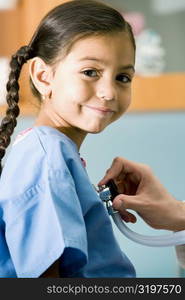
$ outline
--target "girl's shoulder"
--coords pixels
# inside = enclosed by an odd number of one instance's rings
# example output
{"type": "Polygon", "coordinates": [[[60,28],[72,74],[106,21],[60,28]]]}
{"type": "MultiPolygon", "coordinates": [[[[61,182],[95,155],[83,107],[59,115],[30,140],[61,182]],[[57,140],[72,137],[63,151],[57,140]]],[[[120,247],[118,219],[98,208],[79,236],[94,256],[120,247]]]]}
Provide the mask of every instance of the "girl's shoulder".
{"type": "Polygon", "coordinates": [[[24,151],[26,151],[32,148],[36,150],[38,150],[39,145],[40,146],[46,154],[50,151],[55,151],[58,147],[65,151],[65,147],[75,152],[78,152],[76,144],[68,137],[64,134],[58,130],[49,126],[35,126],[26,129],[20,132],[16,137],[13,143],[12,144],[12,148],[20,149],[24,149],[24,151]]]}
{"type": "Polygon", "coordinates": [[[37,127],[29,128],[24,131],[19,133],[8,154],[4,165],[0,183],[1,190],[5,190],[7,194],[10,189],[9,187],[14,183],[14,189],[18,195],[19,194],[40,182],[46,182],[49,173],[50,177],[56,175],[61,178],[64,178],[68,174],[70,179],[71,168],[74,164],[77,170],[81,164],[80,158],[77,150],[73,142],[66,136],[55,129],[45,126],[39,126],[37,127]]]}
{"type": "Polygon", "coordinates": [[[28,128],[24,130],[19,133],[16,137],[12,145],[13,146],[20,142],[21,141],[25,138],[26,138],[27,135],[30,134],[33,129],[34,128],[28,128]]]}
{"type": "Polygon", "coordinates": [[[60,170],[64,173],[68,168],[72,160],[76,164],[81,163],[77,147],[75,143],[68,137],[57,129],[47,126],[35,126],[20,132],[17,136],[7,157],[7,161],[5,165],[5,169],[13,174],[12,168],[21,172],[26,173],[34,173],[41,172],[44,168],[56,171],[60,170]]]}
{"type": "Polygon", "coordinates": [[[53,164],[53,168],[56,161],[56,167],[60,168],[60,161],[62,164],[62,161],[68,163],[66,162],[72,159],[73,160],[79,160],[79,155],[77,147],[75,143],[67,136],[63,133],[56,129],[48,126],[39,126],[34,128],[35,134],[36,134],[43,149],[47,156],[49,165],[53,164]]]}
{"type": "MultiPolygon", "coordinates": [[[[63,133],[57,129],[49,126],[37,126],[32,128],[35,132],[44,146],[44,144],[51,145],[51,143],[59,143],[65,144],[74,149],[75,150],[77,150],[77,147],[75,143],[67,136],[63,133]]],[[[27,132],[26,133],[27,135],[27,132]]]]}

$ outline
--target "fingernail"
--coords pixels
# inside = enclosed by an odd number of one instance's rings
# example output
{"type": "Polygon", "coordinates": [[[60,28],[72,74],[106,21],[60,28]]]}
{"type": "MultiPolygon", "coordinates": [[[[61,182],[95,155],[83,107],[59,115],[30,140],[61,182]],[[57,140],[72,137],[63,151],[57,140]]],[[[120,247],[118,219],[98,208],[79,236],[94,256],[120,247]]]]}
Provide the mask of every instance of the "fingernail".
{"type": "Polygon", "coordinates": [[[130,221],[129,217],[125,216],[124,217],[124,221],[128,223],[130,221]]]}

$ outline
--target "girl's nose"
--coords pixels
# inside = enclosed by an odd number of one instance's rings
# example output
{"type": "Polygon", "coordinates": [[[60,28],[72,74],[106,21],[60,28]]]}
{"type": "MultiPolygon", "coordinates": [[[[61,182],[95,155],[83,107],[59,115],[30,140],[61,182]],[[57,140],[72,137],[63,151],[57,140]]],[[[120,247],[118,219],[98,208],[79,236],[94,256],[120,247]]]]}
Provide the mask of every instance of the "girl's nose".
{"type": "Polygon", "coordinates": [[[107,97],[109,96],[100,96],[99,98],[103,100],[108,101],[114,100],[114,97],[109,97],[111,96],[107,97]]]}
{"type": "Polygon", "coordinates": [[[99,86],[97,93],[97,97],[101,100],[107,101],[111,101],[116,99],[116,91],[114,86],[112,82],[108,83],[107,82],[103,84],[104,85],[99,86]]]}

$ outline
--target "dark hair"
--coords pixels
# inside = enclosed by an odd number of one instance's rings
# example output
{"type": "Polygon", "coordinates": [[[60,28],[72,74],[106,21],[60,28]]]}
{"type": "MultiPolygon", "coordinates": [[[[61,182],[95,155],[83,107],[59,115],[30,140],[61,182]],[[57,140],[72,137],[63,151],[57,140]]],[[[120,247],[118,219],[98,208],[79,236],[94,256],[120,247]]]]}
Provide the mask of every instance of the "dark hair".
{"type": "MultiPolygon", "coordinates": [[[[19,109],[18,105],[19,97],[19,86],[18,81],[23,64],[33,57],[38,56],[46,63],[50,65],[54,65],[62,55],[66,55],[70,50],[74,43],[81,38],[93,35],[109,34],[123,31],[128,34],[135,50],[135,42],[131,27],[124,19],[120,13],[111,7],[100,2],[89,0],[75,0],[60,5],[51,10],[42,20],[34,34],[28,46],[21,47],[12,57],[10,63],[10,67],[11,69],[7,86],[7,95],[6,99],[8,104],[8,108],[6,114],[1,123],[0,130],[0,163],[5,153],[5,151],[10,142],[10,137],[12,134],[17,123],[16,119],[19,114],[19,109]]],[[[30,77],[31,88],[34,95],[41,101],[41,95],[35,87],[30,77]]],[[[0,164],[0,174],[1,172],[1,162],[0,164]]]]}

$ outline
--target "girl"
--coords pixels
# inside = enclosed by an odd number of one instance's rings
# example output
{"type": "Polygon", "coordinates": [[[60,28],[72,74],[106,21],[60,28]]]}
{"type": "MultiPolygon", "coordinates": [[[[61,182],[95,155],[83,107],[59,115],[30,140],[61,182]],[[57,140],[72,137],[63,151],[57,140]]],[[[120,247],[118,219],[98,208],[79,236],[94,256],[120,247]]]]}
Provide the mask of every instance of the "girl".
{"type": "Polygon", "coordinates": [[[99,2],[82,0],[68,2],[55,8],[44,17],[32,38],[28,46],[21,47],[12,58],[10,64],[11,70],[7,87],[7,100],[9,107],[0,127],[0,157],[2,158],[10,141],[10,137],[16,125],[16,119],[19,113],[18,102],[18,79],[23,64],[30,60],[30,79],[33,92],[41,103],[39,114],[32,128],[18,136],[13,145],[1,176],[0,187],[0,277],[135,277],[135,270],[128,258],[120,249],[114,237],[109,217],[101,201],[89,180],[84,164],[79,155],[80,146],[88,133],[99,133],[111,123],[121,117],[130,104],[131,92],[131,83],[134,73],[135,45],[131,27],[116,10],[99,2]]]}

